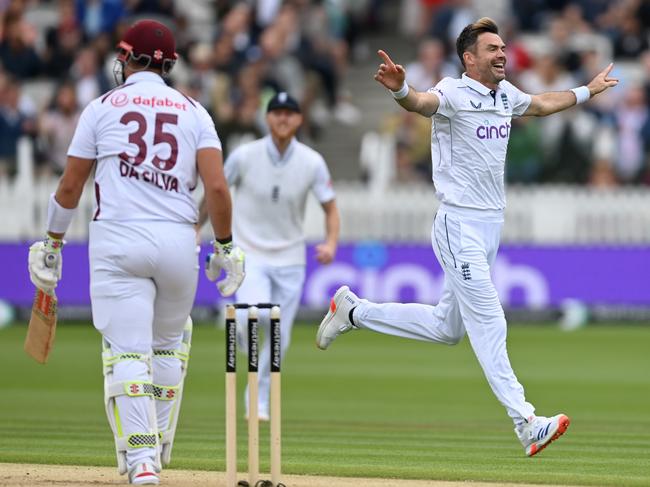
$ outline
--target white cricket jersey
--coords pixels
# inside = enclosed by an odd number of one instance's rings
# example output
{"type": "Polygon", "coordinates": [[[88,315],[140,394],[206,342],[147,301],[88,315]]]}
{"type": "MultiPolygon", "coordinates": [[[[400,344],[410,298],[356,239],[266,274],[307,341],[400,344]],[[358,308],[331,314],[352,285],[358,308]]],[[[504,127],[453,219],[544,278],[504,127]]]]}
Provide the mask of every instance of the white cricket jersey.
{"type": "Polygon", "coordinates": [[[124,84],[93,101],[83,110],[67,155],[98,160],[95,175],[95,205],[94,220],[159,220],[194,223],[198,215],[197,205],[191,194],[197,184],[196,152],[200,148],[222,148],[210,115],[200,104],[165,84],[160,76],[152,72],[139,72],[129,76],[124,84]]]}
{"type": "Polygon", "coordinates": [[[306,260],[303,227],[307,197],[311,191],[320,203],[331,201],[335,197],[328,168],[322,156],[309,147],[294,139],[281,156],[270,135],[240,146],[227,158],[224,169],[228,184],[235,188],[233,199],[233,239],[247,254],[261,257],[271,266],[305,265],[306,260]]]}
{"type": "Polygon", "coordinates": [[[436,94],[440,100],[440,106],[432,118],[431,146],[433,178],[437,196],[442,203],[465,208],[503,210],[506,204],[504,174],[507,147],[510,134],[512,116],[521,116],[530,105],[531,97],[504,80],[499,83],[496,92],[463,73],[461,79],[445,78],[428,91],[436,94]]]}

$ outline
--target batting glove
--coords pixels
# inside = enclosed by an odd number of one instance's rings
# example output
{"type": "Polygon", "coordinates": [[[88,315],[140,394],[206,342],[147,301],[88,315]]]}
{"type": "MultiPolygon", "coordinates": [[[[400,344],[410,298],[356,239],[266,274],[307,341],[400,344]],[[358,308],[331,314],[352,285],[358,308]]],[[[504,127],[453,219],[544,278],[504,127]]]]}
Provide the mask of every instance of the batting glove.
{"type": "Polygon", "coordinates": [[[29,248],[28,267],[31,281],[36,287],[45,291],[51,291],[55,289],[62,275],[62,255],[61,251],[64,243],[62,239],[57,239],[49,236],[43,241],[34,243],[29,248]]]}
{"type": "Polygon", "coordinates": [[[234,247],[231,241],[224,244],[214,240],[214,253],[210,253],[206,258],[206,266],[205,270],[206,276],[209,280],[214,282],[220,275],[223,269],[225,273],[225,277],[216,283],[220,292],[223,297],[228,297],[234,294],[241,284],[245,276],[244,263],[245,258],[244,253],[239,247],[234,247]]]}

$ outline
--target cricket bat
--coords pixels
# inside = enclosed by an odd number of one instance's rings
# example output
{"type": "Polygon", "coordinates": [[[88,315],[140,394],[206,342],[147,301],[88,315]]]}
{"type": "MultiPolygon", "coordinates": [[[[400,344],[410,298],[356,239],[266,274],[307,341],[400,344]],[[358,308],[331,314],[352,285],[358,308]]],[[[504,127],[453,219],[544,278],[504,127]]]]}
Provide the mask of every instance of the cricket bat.
{"type": "MultiPolygon", "coordinates": [[[[31,312],[26,339],[24,345],[25,352],[37,361],[42,364],[46,363],[54,341],[57,321],[57,298],[54,290],[50,291],[45,291],[41,289],[37,289],[31,312]]],[[[53,253],[46,257],[47,266],[52,265],[56,263],[56,256],[52,259],[53,253]]]]}

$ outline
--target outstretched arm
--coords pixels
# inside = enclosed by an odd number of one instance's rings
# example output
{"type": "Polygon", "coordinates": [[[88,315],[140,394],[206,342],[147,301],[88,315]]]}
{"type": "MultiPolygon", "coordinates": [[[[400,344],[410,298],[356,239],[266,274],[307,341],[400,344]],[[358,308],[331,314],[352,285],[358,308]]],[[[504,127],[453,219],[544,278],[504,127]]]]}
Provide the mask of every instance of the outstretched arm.
{"type": "Polygon", "coordinates": [[[576,88],[576,91],[572,90],[557,92],[549,92],[538,95],[533,95],[530,105],[523,115],[528,116],[544,116],[559,112],[586,100],[618,84],[619,79],[608,77],[613,67],[613,63],[611,63],[602,71],[585,87],[576,88]],[[588,97],[583,100],[579,100],[577,91],[584,88],[588,89],[588,97]]]}
{"type": "Polygon", "coordinates": [[[384,50],[379,50],[378,55],[382,58],[383,62],[379,67],[374,79],[392,92],[398,104],[407,110],[418,113],[424,116],[429,117],[436,113],[439,105],[439,100],[436,94],[425,92],[419,92],[407,86],[405,80],[406,73],[402,65],[395,64],[384,50]]]}

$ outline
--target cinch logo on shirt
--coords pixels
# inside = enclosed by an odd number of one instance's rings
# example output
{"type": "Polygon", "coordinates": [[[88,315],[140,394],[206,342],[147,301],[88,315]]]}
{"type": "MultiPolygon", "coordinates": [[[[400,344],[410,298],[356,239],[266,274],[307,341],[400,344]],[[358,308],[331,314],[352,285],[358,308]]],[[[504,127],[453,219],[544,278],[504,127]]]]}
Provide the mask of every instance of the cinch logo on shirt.
{"type": "Polygon", "coordinates": [[[479,126],[476,130],[476,134],[479,139],[491,139],[508,138],[511,126],[508,122],[498,126],[491,125],[487,124],[479,126]]]}
{"type": "Polygon", "coordinates": [[[140,105],[156,107],[163,107],[174,108],[186,111],[188,106],[184,103],[176,102],[166,97],[163,99],[156,98],[155,96],[145,98],[141,96],[136,96],[133,100],[134,105],[140,105]]]}

